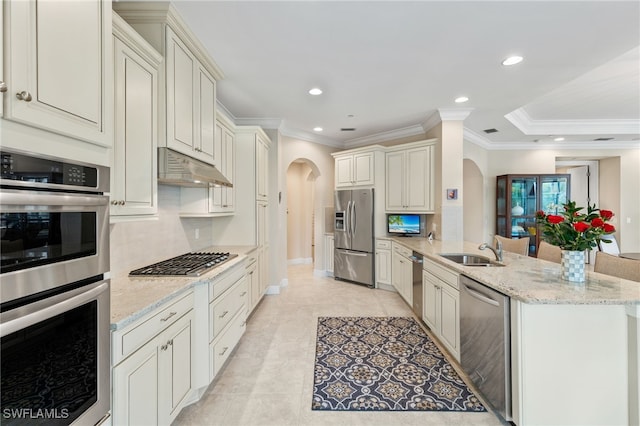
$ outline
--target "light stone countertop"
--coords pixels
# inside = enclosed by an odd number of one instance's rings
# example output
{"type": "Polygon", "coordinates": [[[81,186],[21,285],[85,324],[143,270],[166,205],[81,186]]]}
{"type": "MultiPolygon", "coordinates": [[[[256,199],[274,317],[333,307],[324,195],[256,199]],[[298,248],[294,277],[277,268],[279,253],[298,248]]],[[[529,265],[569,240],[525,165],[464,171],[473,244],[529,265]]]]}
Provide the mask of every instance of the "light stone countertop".
{"type": "Polygon", "coordinates": [[[572,283],[560,278],[560,265],[555,263],[530,257],[504,252],[503,259],[504,267],[463,266],[439,256],[438,254],[453,253],[465,253],[478,254],[494,260],[495,256],[491,250],[479,250],[477,243],[461,242],[445,242],[436,240],[429,242],[426,238],[404,237],[392,237],[391,240],[411,249],[452,270],[465,275],[517,300],[531,304],[576,304],[640,305],[640,283],[586,270],[586,281],[580,284],[572,283]]]}
{"type": "Polygon", "coordinates": [[[110,319],[112,331],[121,329],[164,304],[187,292],[194,287],[200,285],[208,285],[210,280],[214,279],[239,263],[243,262],[248,254],[255,250],[256,246],[212,246],[196,252],[212,251],[236,253],[238,256],[198,277],[129,277],[128,273],[111,277],[111,300],[110,319]]]}

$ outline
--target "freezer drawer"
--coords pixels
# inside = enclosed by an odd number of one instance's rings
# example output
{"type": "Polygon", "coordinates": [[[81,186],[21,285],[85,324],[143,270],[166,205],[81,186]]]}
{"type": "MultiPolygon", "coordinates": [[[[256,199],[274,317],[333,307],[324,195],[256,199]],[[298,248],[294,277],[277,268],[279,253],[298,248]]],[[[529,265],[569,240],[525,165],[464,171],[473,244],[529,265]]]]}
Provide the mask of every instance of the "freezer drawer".
{"type": "Polygon", "coordinates": [[[374,258],[373,253],[355,251],[336,248],[334,252],[334,277],[367,285],[372,287],[374,284],[374,258]]]}

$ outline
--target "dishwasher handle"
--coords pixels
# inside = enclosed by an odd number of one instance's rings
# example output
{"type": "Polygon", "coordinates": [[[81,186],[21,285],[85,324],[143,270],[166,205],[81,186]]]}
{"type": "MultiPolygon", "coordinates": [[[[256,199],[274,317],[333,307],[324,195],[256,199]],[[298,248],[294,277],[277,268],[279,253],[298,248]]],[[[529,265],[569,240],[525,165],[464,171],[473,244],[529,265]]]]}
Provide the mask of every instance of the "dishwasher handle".
{"type": "Polygon", "coordinates": [[[500,303],[489,296],[484,294],[481,292],[477,290],[471,288],[465,284],[463,283],[462,285],[469,295],[485,303],[498,307],[500,306],[500,303]]]}

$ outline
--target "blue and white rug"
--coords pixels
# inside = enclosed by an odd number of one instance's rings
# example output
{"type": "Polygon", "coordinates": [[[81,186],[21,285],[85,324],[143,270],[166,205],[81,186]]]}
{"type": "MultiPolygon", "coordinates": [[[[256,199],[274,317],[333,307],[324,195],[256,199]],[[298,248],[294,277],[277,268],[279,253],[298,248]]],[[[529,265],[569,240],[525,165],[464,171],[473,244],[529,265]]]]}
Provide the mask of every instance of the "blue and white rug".
{"type": "Polygon", "coordinates": [[[427,411],[468,411],[485,412],[485,408],[462,380],[434,343],[416,321],[410,317],[320,317],[318,321],[314,388],[312,410],[427,411]]]}

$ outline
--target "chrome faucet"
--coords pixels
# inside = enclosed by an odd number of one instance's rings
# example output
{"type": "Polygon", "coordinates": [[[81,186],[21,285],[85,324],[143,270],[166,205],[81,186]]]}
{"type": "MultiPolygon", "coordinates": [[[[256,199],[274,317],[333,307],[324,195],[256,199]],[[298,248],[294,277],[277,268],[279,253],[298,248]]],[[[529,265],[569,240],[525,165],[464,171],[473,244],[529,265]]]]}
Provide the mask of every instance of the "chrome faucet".
{"type": "Polygon", "coordinates": [[[495,248],[486,243],[481,243],[483,244],[479,245],[478,249],[483,250],[488,248],[488,249],[492,250],[495,255],[498,262],[502,262],[503,260],[503,253],[502,244],[500,241],[496,241],[497,248],[495,248]]]}

